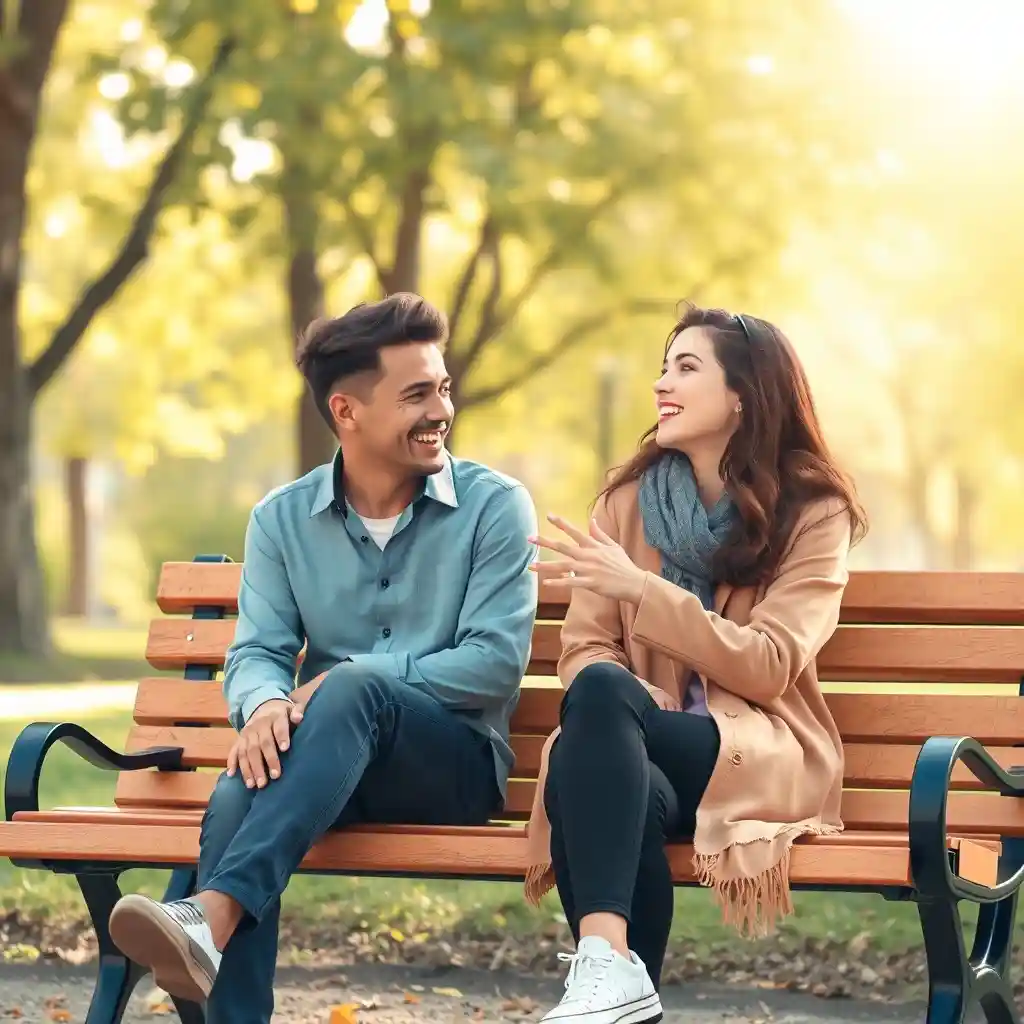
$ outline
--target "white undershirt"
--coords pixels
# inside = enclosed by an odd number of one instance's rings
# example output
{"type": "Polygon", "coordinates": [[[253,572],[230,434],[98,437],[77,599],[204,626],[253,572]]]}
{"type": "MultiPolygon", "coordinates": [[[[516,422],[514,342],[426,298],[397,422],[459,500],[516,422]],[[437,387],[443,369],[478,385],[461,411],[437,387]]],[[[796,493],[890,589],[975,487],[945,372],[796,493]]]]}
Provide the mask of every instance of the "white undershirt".
{"type": "Polygon", "coordinates": [[[379,548],[383,550],[395,531],[400,515],[381,519],[370,518],[360,515],[359,517],[366,527],[367,531],[379,548]]]}

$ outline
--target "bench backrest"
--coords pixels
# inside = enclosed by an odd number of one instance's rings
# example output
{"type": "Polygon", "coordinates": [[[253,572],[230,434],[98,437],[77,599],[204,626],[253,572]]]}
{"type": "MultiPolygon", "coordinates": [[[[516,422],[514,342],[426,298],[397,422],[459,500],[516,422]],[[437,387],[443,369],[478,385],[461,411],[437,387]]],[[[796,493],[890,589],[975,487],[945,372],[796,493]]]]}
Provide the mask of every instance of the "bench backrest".
{"type": "MultiPolygon", "coordinates": [[[[847,751],[843,817],[848,829],[906,830],[907,789],[920,742],[931,735],[971,735],[988,745],[1003,765],[1024,764],[1024,752],[1012,749],[1024,741],[1024,701],[1018,690],[1024,672],[1024,574],[863,572],[853,574],[844,597],[840,626],[819,657],[819,671],[847,751]]],[[[202,769],[222,768],[232,738],[219,683],[182,678],[217,672],[233,635],[241,566],[236,563],[166,563],[161,574],[157,599],[165,616],[151,625],[146,656],[155,668],[174,671],[179,677],[142,680],[139,688],[129,749],[168,744],[184,747],[186,765],[202,769]]],[[[566,601],[542,588],[529,672],[513,724],[513,746],[518,757],[505,816],[520,819],[529,811],[543,740],[556,725],[561,689],[554,678],[566,601]]],[[[212,772],[127,772],[119,779],[116,800],[120,807],[160,807],[194,815],[205,806],[216,775],[212,772]]],[[[959,834],[1024,835],[1024,813],[1015,801],[984,794],[970,773],[958,770],[953,785],[962,792],[951,801],[949,826],[959,834]]]]}

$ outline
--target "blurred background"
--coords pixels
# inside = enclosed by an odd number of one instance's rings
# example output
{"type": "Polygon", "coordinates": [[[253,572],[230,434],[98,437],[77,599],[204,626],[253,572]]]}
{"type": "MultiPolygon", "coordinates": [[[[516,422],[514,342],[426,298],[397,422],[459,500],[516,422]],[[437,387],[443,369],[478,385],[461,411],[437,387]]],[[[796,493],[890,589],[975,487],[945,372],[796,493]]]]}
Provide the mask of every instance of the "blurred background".
{"type": "Polygon", "coordinates": [[[450,313],[457,419],[452,448],[524,479],[541,510],[582,516],[606,467],[626,457],[653,416],[650,389],[679,298],[746,311],[780,323],[806,363],[832,444],[856,478],[874,524],[855,565],[882,568],[1022,568],[1024,545],[1024,349],[1018,337],[1024,260],[1024,6],[1012,0],[786,0],[526,0],[31,0],[8,25],[0,43],[0,644],[0,666],[50,655],[54,628],[144,623],[160,562],[212,551],[240,557],[247,510],[268,490],[330,457],[330,440],[305,401],[292,361],[295,333],[312,318],[397,289],[418,290],[450,313]]]}
{"type": "MultiPolygon", "coordinates": [[[[653,417],[651,389],[680,298],[746,312],[778,322],[803,357],[832,446],[855,476],[873,526],[853,557],[856,569],[1024,569],[1024,286],[1024,4],[1019,0],[82,0],[0,0],[0,684],[0,771],[18,730],[31,719],[80,720],[121,748],[143,659],[159,565],[207,552],[241,557],[247,512],[267,491],[331,457],[331,440],[304,398],[293,360],[295,335],[316,316],[407,288],[448,310],[456,408],[453,451],[500,467],[528,484],[539,510],[582,518],[608,467],[626,458],[653,417]]],[[[304,878],[288,891],[308,920],[331,914],[328,934],[385,956],[413,934],[538,925],[513,886],[412,886],[304,878]]],[[[800,976],[835,951],[833,980],[798,983],[849,995],[854,963],[865,986],[923,975],[920,960],[883,959],[919,942],[914,908],[869,897],[803,894],[793,933],[811,958],[781,957],[800,976]]],[[[0,942],[9,950],[85,949],[82,903],[70,879],[0,866],[0,942]]],[[[109,804],[114,780],[57,751],[44,777],[47,803],[109,804]]],[[[706,894],[685,892],[687,942],[726,941],[706,894]]],[[[556,905],[540,923],[565,939],[556,905]]]]}

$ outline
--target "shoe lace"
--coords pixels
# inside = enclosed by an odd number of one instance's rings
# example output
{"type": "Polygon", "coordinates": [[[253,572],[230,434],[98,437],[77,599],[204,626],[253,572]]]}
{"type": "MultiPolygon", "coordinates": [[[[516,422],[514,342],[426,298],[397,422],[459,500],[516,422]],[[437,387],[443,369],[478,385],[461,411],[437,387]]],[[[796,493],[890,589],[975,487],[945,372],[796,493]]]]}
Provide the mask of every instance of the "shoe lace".
{"type": "Polygon", "coordinates": [[[570,964],[565,983],[566,994],[564,1000],[587,1000],[595,994],[614,963],[614,956],[610,954],[601,956],[590,954],[569,954],[560,952],[557,957],[561,962],[570,964]]]}
{"type": "Polygon", "coordinates": [[[205,917],[201,908],[194,902],[186,900],[165,904],[164,910],[181,925],[201,925],[205,923],[205,917]]]}

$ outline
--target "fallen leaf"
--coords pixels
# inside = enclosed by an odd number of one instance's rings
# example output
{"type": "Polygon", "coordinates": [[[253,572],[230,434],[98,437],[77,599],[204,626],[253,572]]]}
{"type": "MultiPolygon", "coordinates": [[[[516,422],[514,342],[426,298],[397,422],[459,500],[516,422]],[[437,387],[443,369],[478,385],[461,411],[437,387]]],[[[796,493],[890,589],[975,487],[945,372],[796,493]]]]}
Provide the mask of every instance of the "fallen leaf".
{"type": "Polygon", "coordinates": [[[403,1001],[407,1004],[415,1005],[421,1002],[421,997],[410,992],[405,992],[403,1001]]]}
{"type": "Polygon", "coordinates": [[[405,934],[395,927],[390,930],[390,935],[393,940],[399,943],[405,942],[405,934]]]}
{"type": "Polygon", "coordinates": [[[358,1024],[357,1018],[358,1004],[352,1003],[338,1005],[331,1008],[329,1020],[329,1024],[358,1024]]]}
{"type": "Polygon", "coordinates": [[[451,998],[460,999],[464,996],[459,989],[453,987],[435,987],[431,989],[434,994],[451,998]]]}
{"type": "Polygon", "coordinates": [[[148,1007],[149,1011],[152,1015],[166,1015],[174,1012],[174,1007],[170,1003],[163,1002],[153,1004],[148,1007]]]}
{"type": "Polygon", "coordinates": [[[48,1011],[48,1015],[50,1019],[58,1024],[67,1024],[71,1019],[71,1015],[70,1011],[64,1008],[53,1008],[48,1011]]]}
{"type": "Polygon", "coordinates": [[[23,1010],[19,1006],[14,1006],[3,1011],[3,1016],[15,1019],[19,1019],[24,1016],[23,1010]]]}

